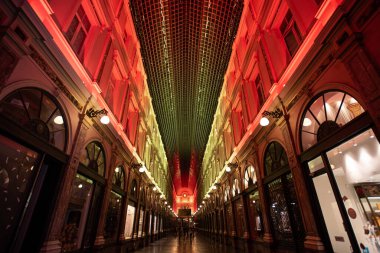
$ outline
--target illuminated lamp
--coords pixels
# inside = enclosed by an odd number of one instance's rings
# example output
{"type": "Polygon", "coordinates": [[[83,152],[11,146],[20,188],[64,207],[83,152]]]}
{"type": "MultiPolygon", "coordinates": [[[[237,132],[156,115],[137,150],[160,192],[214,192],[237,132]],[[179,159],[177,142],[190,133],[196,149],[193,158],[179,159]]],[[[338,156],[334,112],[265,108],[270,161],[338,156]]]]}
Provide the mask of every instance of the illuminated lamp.
{"type": "Polygon", "coordinates": [[[167,201],[165,201],[164,204],[167,205],[167,201]]]}
{"type": "Polygon", "coordinates": [[[260,124],[261,126],[265,126],[269,125],[269,121],[268,118],[264,117],[263,116],[260,120],[260,124]]]}
{"type": "Polygon", "coordinates": [[[273,111],[267,111],[265,110],[262,114],[262,118],[260,120],[260,124],[261,126],[265,126],[269,125],[269,119],[267,118],[268,116],[273,118],[278,119],[282,117],[283,116],[283,112],[278,108],[277,108],[273,111]]]}
{"type": "Polygon", "coordinates": [[[144,173],[146,170],[146,168],[143,164],[139,169],[139,170],[140,173],[144,173]]]}
{"type": "Polygon", "coordinates": [[[215,186],[214,184],[212,187],[212,190],[216,190],[217,188],[216,184],[215,186]]]}
{"type": "Polygon", "coordinates": [[[153,191],[156,191],[158,189],[155,187],[153,187],[153,191]]]}
{"type": "Polygon", "coordinates": [[[111,123],[110,122],[110,118],[106,115],[103,115],[100,120],[101,123],[106,125],[107,124],[111,123]]]}
{"type": "Polygon", "coordinates": [[[104,124],[109,124],[110,120],[108,116],[107,117],[108,111],[106,109],[96,110],[95,110],[92,108],[90,108],[90,109],[86,111],[86,115],[91,118],[98,117],[96,116],[103,115],[100,120],[101,123],[104,124]]]}
{"type": "Polygon", "coordinates": [[[63,118],[63,117],[59,115],[60,116],[56,116],[53,121],[54,121],[54,123],[58,125],[62,125],[64,123],[63,118]]]}

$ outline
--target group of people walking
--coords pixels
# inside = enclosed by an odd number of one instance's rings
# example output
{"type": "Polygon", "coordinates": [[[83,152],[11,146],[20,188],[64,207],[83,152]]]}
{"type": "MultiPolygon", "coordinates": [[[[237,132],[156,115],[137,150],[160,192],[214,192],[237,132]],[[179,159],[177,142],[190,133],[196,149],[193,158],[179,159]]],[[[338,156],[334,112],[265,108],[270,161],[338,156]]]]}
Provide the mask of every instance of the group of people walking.
{"type": "Polygon", "coordinates": [[[194,236],[195,229],[194,226],[188,223],[182,223],[177,226],[177,235],[179,239],[182,238],[186,239],[185,240],[189,238],[191,240],[194,236]]]}

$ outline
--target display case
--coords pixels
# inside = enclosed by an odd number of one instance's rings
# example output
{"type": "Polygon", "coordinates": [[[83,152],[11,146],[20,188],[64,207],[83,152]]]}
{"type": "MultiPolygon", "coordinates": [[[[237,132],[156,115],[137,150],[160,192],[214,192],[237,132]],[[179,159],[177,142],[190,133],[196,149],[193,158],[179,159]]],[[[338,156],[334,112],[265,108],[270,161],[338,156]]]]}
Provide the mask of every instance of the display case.
{"type": "MultiPolygon", "coordinates": [[[[380,224],[380,184],[376,184],[370,183],[372,184],[361,184],[355,185],[355,190],[359,198],[360,202],[368,221],[369,221],[370,225],[374,225],[374,230],[378,236],[380,232],[379,228],[380,224]]],[[[364,233],[370,233],[370,229],[366,229],[369,230],[364,233]]]]}

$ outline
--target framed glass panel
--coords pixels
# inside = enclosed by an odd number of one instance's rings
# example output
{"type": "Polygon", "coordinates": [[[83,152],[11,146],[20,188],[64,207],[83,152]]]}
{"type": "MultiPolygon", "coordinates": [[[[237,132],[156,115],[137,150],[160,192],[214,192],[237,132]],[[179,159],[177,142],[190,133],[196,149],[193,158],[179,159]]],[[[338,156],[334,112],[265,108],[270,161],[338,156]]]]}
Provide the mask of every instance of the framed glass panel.
{"type": "Polygon", "coordinates": [[[283,169],[288,168],[288,161],[286,153],[283,147],[277,142],[271,142],[268,146],[266,151],[265,154],[265,167],[266,175],[269,175],[279,170],[283,169]]]}
{"type": "Polygon", "coordinates": [[[244,185],[245,189],[246,189],[256,184],[257,183],[257,179],[254,167],[251,165],[247,168],[246,168],[244,176],[244,185]]]}
{"type": "MultiPolygon", "coordinates": [[[[362,243],[368,248],[370,252],[377,252],[380,247],[380,152],[380,145],[370,130],[360,134],[329,151],[327,155],[338,189],[358,244],[362,243]]],[[[334,230],[329,229],[329,233],[334,230]]],[[[332,241],[333,246],[336,243],[332,241]]]]}
{"type": "Polygon", "coordinates": [[[351,96],[345,92],[337,91],[330,91],[322,94],[312,100],[310,105],[305,111],[304,115],[301,122],[302,122],[301,138],[303,150],[305,150],[311,147],[319,141],[325,138],[364,112],[363,107],[351,96]]]}
{"type": "Polygon", "coordinates": [[[94,171],[101,176],[104,176],[105,168],[105,154],[103,148],[101,144],[97,142],[92,142],[86,146],[84,157],[81,158],[81,162],[88,168],[94,171]]]}
{"type": "Polygon", "coordinates": [[[39,154],[1,135],[0,136],[0,218],[0,252],[7,252],[10,245],[14,237],[14,234],[21,220],[23,212],[27,205],[36,176],[38,169],[39,154]]]}
{"type": "Polygon", "coordinates": [[[66,119],[56,99],[45,91],[35,88],[23,88],[13,92],[4,98],[0,103],[0,114],[5,117],[22,126],[33,134],[46,141],[61,150],[65,150],[67,141],[66,134],[66,119]]]}
{"type": "Polygon", "coordinates": [[[124,188],[124,170],[123,166],[117,166],[113,175],[113,178],[112,183],[116,186],[123,190],[124,188]]]}
{"type": "Polygon", "coordinates": [[[68,209],[66,213],[65,224],[62,231],[60,240],[62,244],[62,249],[65,251],[70,251],[78,249],[81,247],[86,228],[87,216],[89,212],[92,197],[94,189],[94,182],[86,177],[79,174],[77,174],[74,180],[72,187],[70,200],[68,209]]]}
{"type": "Polygon", "coordinates": [[[127,214],[125,226],[124,235],[125,239],[131,239],[132,237],[134,221],[135,213],[135,206],[128,204],[127,210],[127,214]]]}
{"type": "Polygon", "coordinates": [[[253,235],[253,237],[257,236],[261,236],[263,235],[262,214],[260,203],[260,199],[258,191],[254,191],[249,195],[247,200],[248,202],[248,209],[249,217],[251,232],[253,235]]]}
{"type": "Polygon", "coordinates": [[[291,241],[293,240],[292,230],[288,207],[285,197],[283,187],[282,180],[283,179],[279,178],[268,184],[270,207],[270,213],[272,220],[273,227],[274,229],[276,238],[280,240],[291,241]]]}
{"type": "Polygon", "coordinates": [[[144,235],[143,230],[143,225],[144,215],[144,211],[142,208],[140,211],[139,222],[138,233],[138,237],[140,237],[144,235]]]}
{"type": "Polygon", "coordinates": [[[112,191],[111,191],[109,204],[107,213],[106,218],[104,232],[104,238],[107,239],[117,240],[118,236],[118,232],[119,224],[121,213],[122,200],[122,196],[112,191]]]}

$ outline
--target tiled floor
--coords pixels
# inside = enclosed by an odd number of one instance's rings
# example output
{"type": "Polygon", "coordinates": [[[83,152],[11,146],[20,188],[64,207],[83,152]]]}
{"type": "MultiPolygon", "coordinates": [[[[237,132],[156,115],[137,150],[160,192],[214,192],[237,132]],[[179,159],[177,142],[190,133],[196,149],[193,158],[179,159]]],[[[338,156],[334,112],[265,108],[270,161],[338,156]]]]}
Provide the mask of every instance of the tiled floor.
{"type": "MultiPolygon", "coordinates": [[[[243,253],[247,252],[251,253],[292,253],[296,251],[292,250],[272,250],[267,247],[259,245],[249,250],[247,249],[235,249],[230,246],[219,244],[212,241],[203,236],[197,235],[193,240],[187,239],[180,239],[174,236],[170,236],[156,241],[148,246],[138,250],[134,253],[243,253]]],[[[125,252],[119,247],[114,247],[112,248],[107,248],[99,252],[102,253],[118,253],[125,252]]]]}

